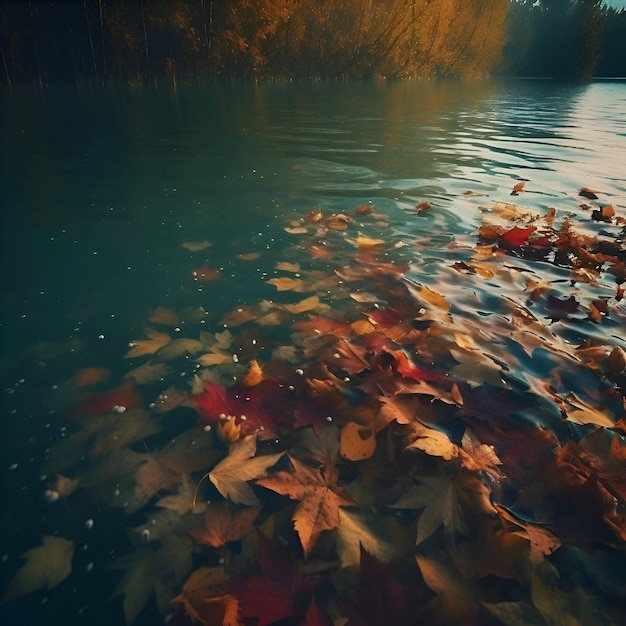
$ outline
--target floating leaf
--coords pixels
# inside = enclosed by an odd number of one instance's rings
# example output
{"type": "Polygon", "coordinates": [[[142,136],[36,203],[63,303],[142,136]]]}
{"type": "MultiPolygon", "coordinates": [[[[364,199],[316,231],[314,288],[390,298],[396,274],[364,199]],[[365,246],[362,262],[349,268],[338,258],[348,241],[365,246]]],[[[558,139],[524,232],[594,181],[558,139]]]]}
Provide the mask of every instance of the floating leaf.
{"type": "Polygon", "coordinates": [[[293,304],[285,304],[284,308],[291,313],[296,314],[312,310],[318,310],[320,307],[320,301],[318,296],[314,295],[307,298],[297,303],[293,304]]]}
{"type": "Polygon", "coordinates": [[[371,238],[359,232],[357,238],[353,239],[348,238],[345,240],[361,249],[366,250],[379,248],[385,244],[385,240],[371,238]]]}
{"type": "Polygon", "coordinates": [[[283,277],[279,278],[268,279],[267,283],[276,287],[278,291],[296,291],[300,292],[305,290],[305,286],[304,282],[300,279],[296,279],[287,277],[283,277]]]}
{"type": "Polygon", "coordinates": [[[278,262],[275,266],[277,270],[285,271],[294,273],[300,271],[300,265],[297,263],[293,263],[284,261],[282,262],[278,262]]]}
{"type": "Polygon", "coordinates": [[[306,465],[293,457],[289,457],[294,470],[293,472],[282,470],[275,473],[269,477],[257,480],[257,484],[299,501],[292,518],[304,551],[305,559],[309,556],[319,536],[323,530],[331,530],[337,527],[340,521],[339,506],[349,506],[357,504],[347,492],[336,484],[338,477],[334,466],[326,466],[321,469],[306,465]]]}
{"type": "Polygon", "coordinates": [[[207,474],[209,479],[223,496],[236,503],[248,505],[258,505],[259,501],[247,481],[258,479],[266,473],[267,469],[276,464],[284,453],[280,453],[256,457],[256,436],[250,435],[231,446],[228,455],[207,474]]]}

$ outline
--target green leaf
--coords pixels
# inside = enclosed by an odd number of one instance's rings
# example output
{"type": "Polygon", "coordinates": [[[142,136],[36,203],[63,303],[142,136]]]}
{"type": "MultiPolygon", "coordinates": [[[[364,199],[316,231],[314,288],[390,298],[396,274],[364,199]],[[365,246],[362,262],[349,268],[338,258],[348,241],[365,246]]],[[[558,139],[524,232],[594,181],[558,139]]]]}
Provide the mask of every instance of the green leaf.
{"type": "Polygon", "coordinates": [[[50,536],[43,536],[43,545],[29,550],[21,556],[28,560],[17,573],[10,584],[3,599],[3,604],[9,602],[43,587],[51,589],[58,585],[69,576],[72,570],[72,562],[75,544],[65,538],[50,536]]]}

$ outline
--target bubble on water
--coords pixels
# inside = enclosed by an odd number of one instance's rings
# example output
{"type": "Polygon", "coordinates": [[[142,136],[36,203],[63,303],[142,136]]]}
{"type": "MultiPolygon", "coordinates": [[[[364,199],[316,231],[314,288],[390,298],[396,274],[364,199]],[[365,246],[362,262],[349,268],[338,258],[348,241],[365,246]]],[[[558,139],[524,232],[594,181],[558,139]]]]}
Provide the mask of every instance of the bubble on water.
{"type": "Polygon", "coordinates": [[[299,368],[295,370],[295,374],[299,376],[303,376],[304,375],[304,371],[301,369],[299,368]]]}
{"type": "Polygon", "coordinates": [[[89,573],[90,572],[92,571],[94,567],[94,563],[92,562],[89,562],[85,568],[85,572],[89,573]]]}
{"type": "Polygon", "coordinates": [[[94,520],[90,518],[86,520],[84,525],[87,530],[91,530],[94,526],[94,520]]]}
{"type": "Polygon", "coordinates": [[[18,465],[18,463],[13,463],[8,467],[9,471],[13,471],[17,469],[18,465]]]}
{"type": "Polygon", "coordinates": [[[60,497],[58,492],[49,489],[45,491],[43,495],[44,499],[47,503],[54,503],[58,501],[60,497]]]}
{"type": "Polygon", "coordinates": [[[128,408],[122,405],[115,405],[114,407],[113,405],[112,412],[115,413],[120,414],[124,413],[127,409],[128,408]]]}

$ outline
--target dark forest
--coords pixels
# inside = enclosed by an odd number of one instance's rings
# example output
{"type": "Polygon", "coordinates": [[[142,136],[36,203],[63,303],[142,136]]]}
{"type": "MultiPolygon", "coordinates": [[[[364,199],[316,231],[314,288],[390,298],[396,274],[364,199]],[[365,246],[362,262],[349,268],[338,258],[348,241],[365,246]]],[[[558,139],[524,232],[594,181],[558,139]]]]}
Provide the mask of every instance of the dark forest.
{"type": "Polygon", "coordinates": [[[539,3],[528,0],[66,0],[14,0],[0,4],[0,81],[11,86],[28,82],[44,86],[60,83],[83,85],[207,82],[223,80],[302,80],[364,78],[481,78],[492,75],[547,77],[572,80],[626,75],[626,11],[608,8],[599,0],[555,0],[539,3]]]}

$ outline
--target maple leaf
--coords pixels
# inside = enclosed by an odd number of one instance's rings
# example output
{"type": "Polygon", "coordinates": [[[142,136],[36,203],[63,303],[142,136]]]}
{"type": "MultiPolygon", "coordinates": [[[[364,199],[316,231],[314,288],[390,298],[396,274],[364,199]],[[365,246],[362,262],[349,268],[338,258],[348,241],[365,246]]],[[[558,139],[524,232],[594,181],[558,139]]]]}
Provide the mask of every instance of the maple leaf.
{"type": "Polygon", "coordinates": [[[407,451],[415,449],[420,450],[432,456],[440,457],[449,461],[457,457],[459,453],[459,448],[453,443],[445,432],[428,427],[415,419],[408,427],[409,433],[405,438],[411,442],[406,446],[407,451]]]}
{"type": "Polygon", "coordinates": [[[28,561],[23,565],[11,581],[5,593],[2,603],[7,603],[42,588],[52,589],[65,580],[71,574],[75,543],[64,538],[46,535],[42,539],[43,545],[29,550],[20,556],[28,561]]]}
{"type": "Polygon", "coordinates": [[[390,508],[424,508],[418,520],[417,529],[416,546],[427,540],[442,524],[446,536],[453,540],[456,535],[468,533],[468,511],[475,511],[488,514],[497,512],[489,500],[489,489],[474,475],[466,471],[459,471],[452,474],[444,473],[433,476],[420,477],[420,484],[411,486],[390,508]]]}
{"type": "Polygon", "coordinates": [[[536,226],[529,226],[531,227],[523,228],[515,227],[504,233],[499,237],[499,242],[502,247],[509,248],[513,248],[525,245],[527,245],[529,236],[537,230],[536,226]]]}
{"type": "Polygon", "coordinates": [[[207,626],[239,626],[239,603],[237,599],[224,591],[231,580],[223,567],[201,567],[194,571],[189,577],[176,597],[172,599],[172,607],[180,607],[191,620],[207,626]]]}
{"type": "Polygon", "coordinates": [[[316,468],[307,465],[290,456],[288,456],[294,470],[290,472],[283,470],[277,472],[271,476],[257,481],[257,484],[299,501],[292,517],[304,551],[305,559],[309,556],[322,530],[332,530],[340,524],[339,507],[355,505],[355,500],[342,488],[336,485],[338,476],[334,466],[329,464],[316,468]]]}
{"type": "Polygon", "coordinates": [[[414,601],[416,590],[401,581],[398,571],[392,565],[380,562],[361,546],[360,564],[358,586],[355,597],[345,598],[340,602],[349,618],[347,626],[377,626],[383,624],[392,624],[396,626],[412,626],[419,622],[417,614],[419,603],[414,601]]]}
{"type": "Polygon", "coordinates": [[[193,429],[181,434],[161,450],[155,453],[144,455],[145,460],[135,473],[136,484],[133,495],[128,501],[127,512],[131,512],[139,508],[160,491],[176,488],[184,481],[189,473],[206,468],[214,459],[216,455],[215,451],[206,449],[212,441],[203,430],[193,429]]]}
{"type": "Polygon", "coordinates": [[[444,564],[442,558],[434,558],[420,554],[416,554],[416,560],[425,583],[437,594],[439,604],[433,612],[438,616],[443,616],[443,623],[459,624],[465,622],[465,618],[474,606],[476,593],[472,586],[453,569],[444,564]]]}
{"type": "Polygon", "coordinates": [[[239,539],[253,528],[253,523],[260,511],[260,507],[250,507],[245,509],[235,508],[228,500],[220,503],[210,503],[207,507],[205,514],[204,527],[190,529],[189,534],[201,544],[216,547],[220,547],[229,542],[239,539]]]}
{"type": "Polygon", "coordinates": [[[287,549],[271,541],[263,533],[257,532],[258,559],[261,572],[245,579],[237,581],[233,586],[234,593],[241,601],[241,617],[246,618],[258,618],[257,626],[267,626],[289,617],[301,616],[310,604],[311,592],[317,582],[314,578],[303,576],[287,549]]]}
{"type": "Polygon", "coordinates": [[[179,588],[192,566],[192,540],[188,537],[171,535],[164,540],[160,548],[156,550],[147,545],[139,538],[130,535],[135,551],[118,558],[107,567],[113,570],[127,570],[118,583],[111,596],[113,598],[124,595],[123,609],[126,622],[128,626],[136,620],[154,593],[159,608],[163,613],[169,608],[170,602],[175,594],[174,590],[179,588]]]}
{"type": "Polygon", "coordinates": [[[166,307],[158,306],[152,314],[148,319],[148,321],[158,324],[166,325],[171,326],[177,326],[180,322],[177,314],[172,310],[166,307]]]}
{"type": "Polygon", "coordinates": [[[123,407],[123,410],[134,408],[139,408],[143,406],[143,398],[135,389],[135,383],[132,379],[127,379],[117,387],[107,391],[100,391],[91,393],[86,397],[71,411],[70,416],[74,418],[89,415],[96,415],[112,411],[117,407],[123,407]]]}
{"type": "Polygon", "coordinates": [[[256,505],[260,504],[258,499],[247,482],[259,478],[283,456],[283,452],[274,454],[255,457],[256,449],[256,435],[249,435],[231,446],[228,455],[206,475],[222,495],[236,503],[250,505],[256,505]]]}
{"type": "Polygon", "coordinates": [[[389,525],[386,520],[382,520],[370,512],[360,512],[356,510],[339,508],[340,524],[336,530],[337,536],[337,545],[342,567],[358,566],[363,550],[381,562],[388,563],[401,557],[401,552],[397,544],[397,528],[389,525]]]}
{"type": "Polygon", "coordinates": [[[475,385],[481,385],[486,383],[498,387],[504,387],[506,386],[502,379],[502,368],[492,359],[478,350],[462,350],[450,349],[450,353],[459,364],[455,366],[450,370],[456,377],[474,384],[475,385]]]}
{"type": "Polygon", "coordinates": [[[171,336],[166,333],[161,333],[153,329],[146,329],[145,333],[150,339],[137,340],[133,340],[129,345],[131,349],[125,354],[125,358],[131,358],[156,352],[165,346],[172,340],[171,336]]]}

